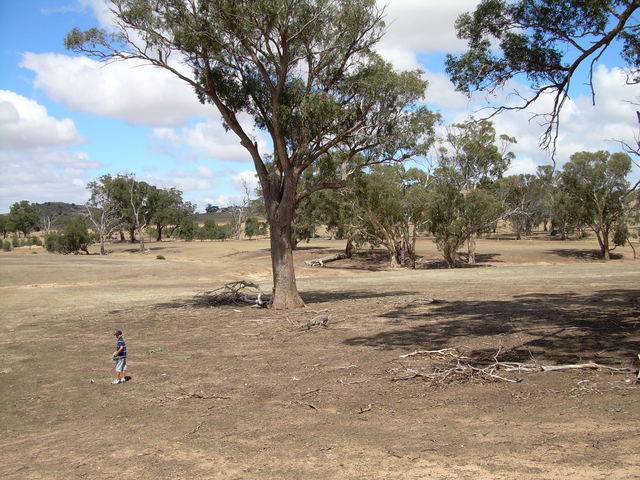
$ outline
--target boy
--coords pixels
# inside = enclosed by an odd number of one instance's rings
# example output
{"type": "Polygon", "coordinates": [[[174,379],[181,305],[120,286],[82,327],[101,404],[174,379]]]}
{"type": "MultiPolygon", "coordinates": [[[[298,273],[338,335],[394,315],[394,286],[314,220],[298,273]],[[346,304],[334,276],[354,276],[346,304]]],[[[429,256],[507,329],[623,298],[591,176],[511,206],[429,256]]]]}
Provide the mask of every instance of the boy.
{"type": "Polygon", "coordinates": [[[116,370],[116,379],[110,383],[115,384],[123,383],[126,381],[125,376],[125,372],[127,369],[127,350],[126,343],[123,337],[123,334],[121,330],[118,330],[113,333],[117,337],[116,350],[113,354],[112,357],[116,363],[115,372],[116,370]]]}

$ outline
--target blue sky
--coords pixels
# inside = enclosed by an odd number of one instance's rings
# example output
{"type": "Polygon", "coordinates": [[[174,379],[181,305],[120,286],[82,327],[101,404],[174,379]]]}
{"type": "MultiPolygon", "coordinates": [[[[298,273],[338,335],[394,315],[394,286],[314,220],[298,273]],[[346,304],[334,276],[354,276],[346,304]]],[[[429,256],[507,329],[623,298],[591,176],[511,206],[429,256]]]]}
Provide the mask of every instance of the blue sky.
{"type": "MultiPolygon", "coordinates": [[[[125,62],[105,66],[65,51],[62,40],[72,28],[105,27],[110,23],[102,0],[0,0],[0,212],[6,212],[12,203],[24,199],[35,202],[58,201],[82,203],[87,199],[86,183],[105,173],[134,173],[138,178],[159,186],[181,188],[185,198],[203,208],[208,203],[223,205],[239,201],[243,193],[243,183],[254,184],[253,166],[232,133],[223,131],[217,112],[199,104],[191,89],[164,71],[125,62]]],[[[458,14],[474,8],[477,0],[451,0],[445,3],[432,0],[393,0],[387,8],[388,32],[379,46],[380,53],[401,69],[422,68],[430,84],[426,102],[449,122],[462,121],[485,103],[481,95],[470,100],[455,91],[442,71],[445,53],[459,51],[465,46],[456,38],[453,23],[458,14]]],[[[577,89],[564,114],[557,160],[562,164],[577,150],[619,149],[611,139],[617,138],[632,142],[637,129],[632,102],[640,102],[638,87],[625,86],[619,60],[614,52],[596,70],[594,80],[597,91],[597,107],[592,106],[587,90],[577,89]]],[[[498,131],[519,138],[513,149],[517,156],[509,173],[533,172],[537,165],[549,163],[548,156],[537,147],[541,127],[530,121],[531,112],[509,113],[494,119],[498,131]]],[[[264,148],[268,148],[267,139],[255,132],[264,148]]]]}

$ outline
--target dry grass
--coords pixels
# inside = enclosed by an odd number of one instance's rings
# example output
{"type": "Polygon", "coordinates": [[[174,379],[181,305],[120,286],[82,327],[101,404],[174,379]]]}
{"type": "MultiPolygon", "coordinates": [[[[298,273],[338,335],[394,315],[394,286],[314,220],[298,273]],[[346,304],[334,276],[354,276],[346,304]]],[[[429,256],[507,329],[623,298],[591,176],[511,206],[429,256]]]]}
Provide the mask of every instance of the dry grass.
{"type": "Polygon", "coordinates": [[[516,374],[524,380],[515,384],[476,378],[439,384],[419,379],[392,381],[411,370],[428,371],[441,360],[428,356],[400,357],[410,351],[455,348],[474,361],[490,360],[500,350],[500,360],[557,364],[594,360],[604,364],[633,367],[640,344],[640,267],[625,249],[620,259],[607,263],[592,260],[593,240],[574,242],[485,240],[479,243],[480,267],[453,270],[443,269],[437,252],[429,240],[419,242],[419,253],[425,258],[417,271],[388,270],[382,254],[364,251],[351,260],[327,265],[324,269],[305,267],[302,261],[336,251],[342,243],[316,240],[296,251],[296,269],[307,308],[293,313],[234,307],[204,308],[193,303],[194,295],[240,277],[258,283],[265,292],[271,288],[268,243],[259,240],[235,242],[150,243],[151,254],[139,256],[131,245],[114,245],[112,256],[57,256],[20,249],[0,255],[0,297],[3,304],[0,379],[2,418],[0,476],[10,479],[106,478],[139,479],[457,479],[640,478],[637,451],[640,420],[639,389],[632,376],[598,371],[578,371],[516,374]],[[130,348],[132,382],[112,387],[112,330],[122,327],[130,348]],[[320,309],[330,313],[329,327],[309,330],[300,327],[320,309]]]}

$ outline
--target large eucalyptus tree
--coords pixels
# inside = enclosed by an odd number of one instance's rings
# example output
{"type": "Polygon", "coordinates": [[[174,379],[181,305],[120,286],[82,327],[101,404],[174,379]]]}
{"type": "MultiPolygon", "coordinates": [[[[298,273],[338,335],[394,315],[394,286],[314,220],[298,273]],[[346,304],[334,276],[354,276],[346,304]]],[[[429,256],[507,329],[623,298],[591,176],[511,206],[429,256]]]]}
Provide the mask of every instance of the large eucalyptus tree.
{"type": "Polygon", "coordinates": [[[426,86],[418,71],[398,73],[371,50],[384,32],[384,11],[378,8],[375,0],[112,0],[108,3],[115,19],[115,29],[111,31],[92,29],[85,31],[73,30],[66,39],[67,48],[104,60],[141,60],[171,72],[192,86],[201,102],[213,105],[220,113],[226,127],[236,135],[252,160],[259,178],[270,228],[274,292],[272,308],[291,308],[304,305],[296,287],[292,251],[292,222],[296,207],[303,198],[318,190],[341,187],[348,177],[370,164],[402,160],[421,152],[423,133],[434,121],[433,115],[419,104],[426,86]],[[262,151],[239,117],[248,114],[257,128],[267,132],[271,140],[272,152],[262,151]],[[299,180],[308,168],[321,165],[320,171],[333,172],[301,187],[299,180]]]}

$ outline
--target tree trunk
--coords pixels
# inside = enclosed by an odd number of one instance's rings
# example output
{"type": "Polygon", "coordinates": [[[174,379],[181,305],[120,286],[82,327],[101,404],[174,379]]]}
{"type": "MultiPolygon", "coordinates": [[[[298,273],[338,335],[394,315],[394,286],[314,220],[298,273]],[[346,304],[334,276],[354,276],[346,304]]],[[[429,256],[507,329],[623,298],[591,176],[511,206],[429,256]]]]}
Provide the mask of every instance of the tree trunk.
{"type": "Polygon", "coordinates": [[[135,227],[133,227],[129,229],[130,241],[130,243],[134,243],[136,242],[135,235],[135,227]]]}
{"type": "Polygon", "coordinates": [[[159,225],[161,224],[156,224],[157,234],[156,242],[161,242],[162,240],[162,232],[163,226],[159,225]]]}
{"type": "Polygon", "coordinates": [[[345,252],[346,258],[350,258],[352,257],[353,249],[353,240],[352,238],[348,238],[347,243],[345,248],[345,252]]]}
{"type": "Polygon", "coordinates": [[[123,229],[120,229],[119,233],[120,235],[120,240],[121,242],[125,242],[126,240],[125,235],[123,229]]]}
{"type": "Polygon", "coordinates": [[[474,233],[469,236],[468,241],[468,264],[472,265],[476,264],[476,245],[477,235],[478,234],[474,233]]]}
{"type": "Polygon", "coordinates": [[[100,235],[100,255],[106,255],[105,243],[105,239],[104,235],[100,235]]]}
{"type": "Polygon", "coordinates": [[[270,306],[274,309],[287,309],[305,307],[304,302],[298,293],[294,269],[293,257],[292,232],[293,206],[289,207],[281,204],[276,215],[269,219],[271,231],[270,239],[272,263],[273,287],[273,295],[270,306]]]}
{"type": "Polygon", "coordinates": [[[145,253],[144,230],[143,232],[143,228],[145,227],[139,227],[138,229],[140,240],[139,239],[140,247],[140,253],[145,253]]]}

